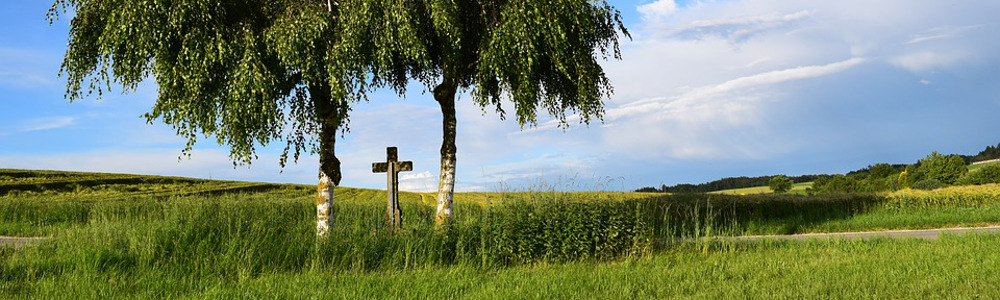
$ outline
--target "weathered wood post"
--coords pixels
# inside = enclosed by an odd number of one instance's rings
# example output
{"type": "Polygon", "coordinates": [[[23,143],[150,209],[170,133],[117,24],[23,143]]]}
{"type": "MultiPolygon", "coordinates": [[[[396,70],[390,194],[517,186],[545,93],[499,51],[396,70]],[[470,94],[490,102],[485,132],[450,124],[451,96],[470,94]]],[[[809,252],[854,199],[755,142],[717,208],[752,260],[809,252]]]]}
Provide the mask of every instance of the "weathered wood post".
{"type": "Polygon", "coordinates": [[[401,210],[399,205],[398,188],[398,173],[405,171],[412,171],[413,167],[412,161],[398,161],[397,147],[387,147],[387,161],[373,163],[372,167],[374,173],[387,173],[387,198],[386,225],[397,230],[401,227],[401,210]]]}

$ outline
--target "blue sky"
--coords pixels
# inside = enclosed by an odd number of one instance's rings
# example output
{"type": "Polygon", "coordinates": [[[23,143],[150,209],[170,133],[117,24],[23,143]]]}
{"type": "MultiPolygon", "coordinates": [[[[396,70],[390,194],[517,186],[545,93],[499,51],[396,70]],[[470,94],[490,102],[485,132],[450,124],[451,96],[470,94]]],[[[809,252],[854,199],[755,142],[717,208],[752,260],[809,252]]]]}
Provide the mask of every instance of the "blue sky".
{"type": "MultiPolygon", "coordinates": [[[[465,191],[551,187],[566,189],[627,189],[664,184],[697,183],[729,176],[786,174],[841,173],[879,162],[910,163],[932,152],[973,154],[1000,141],[1000,25],[995,17],[1000,10],[998,1],[689,1],[681,3],[662,1],[610,1],[622,12],[633,39],[623,44],[623,60],[603,63],[617,93],[606,102],[605,122],[561,130],[545,118],[536,127],[521,129],[513,120],[501,121],[493,112],[479,110],[466,97],[458,101],[458,190],[465,191]]],[[[276,161],[283,143],[260,148],[260,159],[249,166],[232,166],[227,150],[207,138],[198,142],[191,158],[178,159],[184,143],[169,126],[157,123],[148,126],[140,116],[152,106],[157,88],[149,83],[123,96],[118,88],[97,101],[90,99],[69,103],[63,98],[65,79],[57,76],[66,41],[68,19],[49,25],[44,16],[49,1],[5,1],[0,4],[0,154],[0,168],[50,169],[154,174],[276,182],[315,183],[318,160],[310,155],[281,171],[276,161]]],[[[344,166],[346,186],[381,188],[385,178],[370,171],[371,162],[384,160],[384,146],[399,146],[400,158],[414,161],[414,171],[402,175],[403,190],[420,191],[436,189],[441,118],[436,103],[416,85],[404,99],[382,91],[369,102],[356,105],[351,116],[351,130],[337,145],[344,166]]]]}

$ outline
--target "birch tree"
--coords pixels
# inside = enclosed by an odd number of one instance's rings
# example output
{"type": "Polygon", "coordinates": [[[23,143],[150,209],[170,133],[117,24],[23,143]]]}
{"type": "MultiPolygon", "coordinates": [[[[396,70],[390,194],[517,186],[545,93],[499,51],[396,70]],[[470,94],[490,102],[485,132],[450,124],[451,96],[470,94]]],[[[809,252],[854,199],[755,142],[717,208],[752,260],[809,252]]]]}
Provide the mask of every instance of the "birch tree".
{"type": "Polygon", "coordinates": [[[436,224],[440,225],[451,221],[456,168],[456,94],[463,90],[469,90],[475,103],[483,109],[494,108],[503,120],[508,114],[502,104],[506,100],[512,103],[517,121],[521,126],[537,124],[537,111],[543,110],[567,126],[567,112],[579,116],[581,122],[588,123],[594,118],[600,118],[603,112],[602,99],[610,95],[612,88],[597,59],[620,58],[618,39],[620,33],[629,36],[618,11],[603,0],[345,0],[340,2],[345,20],[338,24],[343,38],[338,46],[344,49],[376,49],[375,51],[351,50],[360,53],[375,53],[369,57],[349,55],[368,60],[353,62],[349,65],[371,64],[374,69],[396,70],[377,84],[389,85],[401,91],[411,79],[423,82],[439,104],[443,117],[443,142],[440,150],[441,164],[437,201],[436,224]]]}
{"type": "MultiPolygon", "coordinates": [[[[159,91],[153,109],[144,115],[149,123],[159,120],[173,127],[187,142],[183,153],[189,156],[193,145],[199,137],[214,138],[219,144],[228,146],[233,164],[248,164],[257,158],[256,148],[273,142],[285,142],[286,146],[279,162],[283,168],[290,156],[297,162],[302,152],[318,153],[320,162],[317,192],[317,236],[325,236],[329,233],[334,190],[342,180],[341,164],[335,153],[336,136],[347,130],[350,102],[364,99],[369,86],[379,86],[393,72],[380,69],[372,58],[374,48],[342,48],[337,42],[343,38],[337,31],[342,11],[336,0],[57,0],[49,12],[50,22],[58,19],[60,13],[72,10],[68,46],[60,73],[67,78],[66,96],[70,101],[96,94],[97,99],[113,86],[121,86],[124,92],[131,92],[148,77],[154,80],[159,91]],[[359,61],[369,62],[363,65],[350,65],[359,61]]],[[[391,42],[390,33],[382,32],[380,36],[391,42]]],[[[406,49],[397,45],[391,48],[397,51],[406,49]]]]}

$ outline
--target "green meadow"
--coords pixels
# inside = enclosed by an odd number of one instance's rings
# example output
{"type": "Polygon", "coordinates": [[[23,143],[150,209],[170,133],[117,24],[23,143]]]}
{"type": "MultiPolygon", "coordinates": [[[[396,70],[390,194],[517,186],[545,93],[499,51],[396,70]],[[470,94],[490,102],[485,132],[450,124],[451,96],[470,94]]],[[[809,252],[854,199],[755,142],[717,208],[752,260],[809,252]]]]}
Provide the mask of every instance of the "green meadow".
{"type": "Polygon", "coordinates": [[[0,298],[343,298],[497,298],[745,298],[750,296],[766,298],[997,298],[999,279],[998,235],[946,236],[937,240],[816,240],[801,242],[739,241],[701,237],[971,226],[1000,224],[1000,185],[987,185],[882,194],[769,195],[671,195],[621,192],[570,192],[546,191],[456,194],[454,222],[446,228],[434,229],[432,194],[402,193],[403,228],[391,231],[384,227],[385,193],[377,190],[337,188],[332,233],[325,239],[315,238],[315,186],[217,181],[172,177],[14,170],[0,170],[0,235],[49,237],[24,248],[0,248],[0,298]]]}

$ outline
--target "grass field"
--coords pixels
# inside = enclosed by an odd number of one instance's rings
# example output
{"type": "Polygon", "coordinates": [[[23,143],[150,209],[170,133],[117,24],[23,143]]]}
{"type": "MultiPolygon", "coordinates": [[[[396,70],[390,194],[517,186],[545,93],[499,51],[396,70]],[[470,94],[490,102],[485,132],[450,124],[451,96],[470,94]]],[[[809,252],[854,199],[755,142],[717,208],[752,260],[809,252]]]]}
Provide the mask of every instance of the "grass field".
{"type": "Polygon", "coordinates": [[[995,161],[997,162],[992,162],[979,164],[969,165],[967,167],[970,171],[980,169],[980,168],[992,165],[1000,165],[1000,161],[995,161]]]}
{"type": "MultiPolygon", "coordinates": [[[[769,186],[757,186],[759,187],[754,187],[734,189],[723,190],[710,192],[709,194],[743,195],[766,194],[772,194],[773,192],[769,186]]],[[[812,186],[813,182],[804,182],[802,183],[794,183],[792,189],[787,192],[789,193],[796,194],[806,194],[806,189],[812,186]]]]}
{"type": "Polygon", "coordinates": [[[886,196],[859,194],[810,196],[800,195],[672,195],[608,192],[457,193],[455,224],[441,231],[433,230],[432,194],[402,193],[403,229],[395,232],[383,229],[384,191],[338,187],[331,238],[315,239],[314,187],[145,176],[0,170],[0,235],[47,235],[50,240],[22,249],[0,248],[0,298],[436,298],[684,298],[997,298],[997,271],[1000,253],[993,248],[1000,240],[996,235],[948,237],[935,241],[904,240],[775,242],[691,241],[702,236],[969,226],[1000,223],[1000,185],[928,192],[906,191],[886,196]]]}

